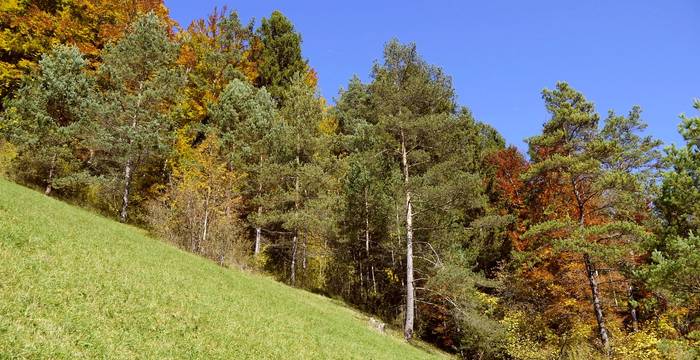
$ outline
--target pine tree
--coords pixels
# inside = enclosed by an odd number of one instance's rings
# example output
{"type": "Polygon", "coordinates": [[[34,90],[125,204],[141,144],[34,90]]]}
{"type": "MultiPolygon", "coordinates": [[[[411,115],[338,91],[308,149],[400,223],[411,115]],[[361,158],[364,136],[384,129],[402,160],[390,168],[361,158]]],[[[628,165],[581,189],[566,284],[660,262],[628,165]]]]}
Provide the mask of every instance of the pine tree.
{"type": "Polygon", "coordinates": [[[15,98],[10,101],[3,117],[4,124],[1,128],[7,129],[10,141],[18,146],[19,154],[15,166],[15,174],[30,183],[44,187],[44,192],[47,196],[55,189],[71,190],[76,188],[88,178],[85,168],[86,123],[94,102],[95,84],[86,72],[86,62],[77,48],[70,46],[58,46],[39,61],[39,69],[27,79],[15,98]]]}
{"type": "MultiPolygon", "coordinates": [[[[375,114],[376,129],[380,143],[376,150],[389,161],[392,177],[389,182],[397,185],[397,209],[402,209],[399,232],[405,239],[405,316],[404,333],[406,340],[413,337],[416,306],[416,281],[414,275],[417,265],[424,277],[430,277],[448,269],[442,258],[453,256],[457,259],[462,251],[479,252],[469,246],[477,234],[470,229],[475,225],[481,227],[479,234],[491,234],[493,229],[504,226],[508,219],[495,216],[489,221],[482,217],[488,214],[487,201],[479,172],[483,158],[489,149],[503,147],[503,142],[492,129],[474,121],[467,109],[457,110],[451,81],[439,68],[426,64],[418,55],[414,45],[403,45],[394,40],[386,45],[384,63],[373,68],[373,81],[368,88],[375,114]]],[[[426,296],[434,296],[429,280],[419,286],[426,296]]],[[[478,266],[474,262],[449,263],[457,268],[478,266]]],[[[448,294],[439,293],[440,301],[450,302],[448,294]]],[[[450,308],[461,308],[460,304],[452,301],[450,308]]]]}
{"type": "MultiPolygon", "coordinates": [[[[599,128],[599,117],[592,104],[578,92],[565,83],[558,83],[556,89],[543,91],[546,108],[553,117],[543,125],[543,134],[527,139],[530,148],[531,166],[523,176],[533,187],[535,201],[529,206],[543,210],[523,236],[531,241],[529,250],[556,256],[547,260],[555,262],[568,261],[580,262],[586,275],[601,343],[605,352],[611,352],[610,339],[599,275],[599,268],[613,268],[629,261],[629,254],[640,253],[639,245],[650,238],[650,234],[639,219],[638,214],[648,211],[649,170],[656,164],[659,142],[649,137],[641,138],[636,134],[647,126],[641,121],[639,108],[635,107],[627,117],[609,114],[602,129],[599,128]],[[547,192],[550,186],[554,192],[547,192]]],[[[571,265],[559,264],[562,274],[552,274],[564,278],[571,265]]]]}
{"type": "Polygon", "coordinates": [[[263,183],[270,184],[270,189],[261,198],[261,202],[271,209],[258,219],[268,228],[279,227],[274,256],[280,256],[285,259],[283,263],[287,264],[289,282],[293,285],[297,285],[297,275],[300,262],[303,271],[306,272],[310,242],[316,238],[323,224],[322,215],[317,213],[328,179],[323,167],[321,157],[324,151],[320,146],[322,137],[319,128],[322,118],[322,108],[313,88],[309,87],[298,73],[293,77],[292,82],[285,92],[286,101],[280,110],[280,126],[276,127],[274,134],[275,148],[271,156],[273,160],[271,166],[265,166],[261,173],[263,183]]]}
{"type": "Polygon", "coordinates": [[[455,111],[454,96],[449,79],[438,69],[425,64],[418,56],[414,45],[405,46],[393,41],[386,45],[384,56],[385,60],[384,65],[376,65],[373,71],[374,80],[370,87],[374,102],[377,106],[379,131],[383,132],[387,150],[398,163],[403,184],[404,211],[403,220],[405,235],[406,297],[404,335],[407,340],[413,338],[415,313],[414,246],[414,201],[413,197],[415,190],[414,171],[424,170],[417,166],[427,160],[427,155],[421,146],[425,138],[422,126],[432,123],[431,115],[444,115],[455,111]]]}
{"type": "Polygon", "coordinates": [[[382,140],[376,126],[376,117],[370,102],[369,88],[355,76],[350,82],[347,89],[342,92],[334,110],[342,137],[341,153],[344,171],[342,175],[343,185],[343,200],[340,204],[340,224],[342,236],[334,246],[334,265],[339,270],[331,272],[329,284],[336,291],[344,294],[349,301],[370,311],[388,318],[396,317],[396,313],[391,311],[392,306],[388,306],[401,292],[397,279],[390,274],[401,273],[400,249],[397,240],[400,235],[395,233],[393,191],[395,185],[391,180],[396,178],[388,175],[391,171],[391,162],[383,155],[381,147],[382,140]],[[345,271],[347,266],[352,266],[352,271],[345,271]],[[343,288],[335,288],[336,284],[343,288]]]}
{"type": "MultiPolygon", "coordinates": [[[[700,117],[688,117],[683,114],[679,130],[685,141],[685,146],[679,147],[673,145],[666,149],[665,161],[671,168],[662,173],[661,193],[654,203],[661,216],[663,229],[658,241],[651,250],[651,263],[640,272],[652,289],[658,292],[685,316],[680,316],[676,323],[676,327],[681,335],[687,335],[698,321],[700,310],[700,231],[700,206],[700,117]]],[[[700,111],[700,100],[695,100],[694,107],[700,111]]]]}
{"type": "Polygon", "coordinates": [[[275,161],[273,135],[278,132],[279,120],[274,102],[265,89],[257,89],[239,80],[234,80],[226,86],[217,103],[212,110],[212,123],[218,127],[222,133],[222,141],[230,163],[233,168],[245,174],[245,185],[242,190],[247,202],[248,222],[255,230],[254,251],[255,256],[260,253],[263,240],[261,218],[267,210],[263,196],[274,184],[267,184],[262,174],[266,171],[265,168],[273,165],[275,161]]]}
{"type": "Polygon", "coordinates": [[[100,68],[101,83],[103,84],[104,108],[101,118],[105,138],[101,142],[108,162],[112,163],[122,171],[122,192],[119,219],[123,222],[127,220],[131,197],[132,183],[142,164],[165,150],[171,143],[168,132],[172,129],[172,117],[169,111],[178,98],[184,79],[181,69],[176,65],[178,46],[169,38],[166,24],[152,12],[135,21],[122,39],[106,47],[103,56],[103,64],[100,68]]]}
{"type": "MultiPolygon", "coordinates": [[[[671,170],[664,173],[660,197],[655,202],[665,222],[665,232],[667,236],[688,236],[690,232],[696,233],[700,227],[700,175],[698,171],[700,167],[700,117],[688,117],[683,115],[679,130],[686,143],[683,147],[670,146],[666,151],[666,161],[671,166],[671,170]]],[[[700,110],[700,100],[696,100],[694,105],[696,109],[700,110]]]]}

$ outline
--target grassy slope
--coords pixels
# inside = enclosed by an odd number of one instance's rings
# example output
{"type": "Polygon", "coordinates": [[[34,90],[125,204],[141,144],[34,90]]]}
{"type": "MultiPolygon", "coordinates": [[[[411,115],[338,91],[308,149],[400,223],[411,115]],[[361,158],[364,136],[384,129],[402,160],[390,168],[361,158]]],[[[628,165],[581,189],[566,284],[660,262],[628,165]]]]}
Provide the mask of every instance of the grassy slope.
{"type": "Polygon", "coordinates": [[[0,358],[97,358],[305,358],[418,359],[443,356],[433,351],[411,347],[395,336],[381,335],[369,329],[364,316],[329,299],[283,285],[264,277],[222,268],[210,262],[148,237],[143,230],[121,224],[46,197],[38,193],[0,179],[0,358]]]}

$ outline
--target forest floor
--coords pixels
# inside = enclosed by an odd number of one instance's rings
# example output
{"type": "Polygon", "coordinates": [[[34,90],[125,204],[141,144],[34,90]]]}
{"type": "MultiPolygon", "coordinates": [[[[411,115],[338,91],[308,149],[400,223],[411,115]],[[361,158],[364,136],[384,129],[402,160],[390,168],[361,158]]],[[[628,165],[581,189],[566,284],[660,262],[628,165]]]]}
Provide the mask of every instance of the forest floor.
{"type": "Polygon", "coordinates": [[[422,343],[413,346],[404,342],[396,330],[382,334],[370,328],[366,316],[331,299],[287,286],[264,276],[226,268],[152,238],[144,230],[123,224],[44,196],[40,193],[0,179],[0,358],[200,358],[257,359],[412,359],[445,358],[444,354],[422,343]]]}

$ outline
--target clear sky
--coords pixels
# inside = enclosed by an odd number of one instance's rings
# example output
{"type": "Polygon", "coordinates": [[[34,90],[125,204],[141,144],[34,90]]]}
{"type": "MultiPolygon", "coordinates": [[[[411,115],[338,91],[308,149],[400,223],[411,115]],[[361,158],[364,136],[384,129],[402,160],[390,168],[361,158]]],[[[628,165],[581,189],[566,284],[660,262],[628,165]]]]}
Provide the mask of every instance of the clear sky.
{"type": "Polygon", "coordinates": [[[430,63],[440,66],[452,76],[460,104],[470,107],[477,119],[490,124],[500,131],[509,143],[524,149],[523,139],[538,133],[547,117],[540,95],[542,88],[551,88],[559,80],[567,81],[594,102],[603,118],[611,108],[620,113],[627,113],[633,104],[643,108],[643,117],[649,124],[648,132],[668,143],[682,141],[677,132],[680,113],[695,115],[692,102],[700,93],[700,1],[686,0],[660,1],[646,0],[528,1],[457,1],[443,0],[421,1],[315,1],[297,0],[283,1],[165,0],[172,17],[185,27],[192,19],[204,17],[216,6],[237,10],[242,19],[269,17],[272,10],[281,10],[302,34],[304,55],[318,72],[321,94],[331,101],[354,74],[367,81],[372,63],[381,58],[384,43],[394,36],[403,42],[415,42],[421,55],[430,63]]]}

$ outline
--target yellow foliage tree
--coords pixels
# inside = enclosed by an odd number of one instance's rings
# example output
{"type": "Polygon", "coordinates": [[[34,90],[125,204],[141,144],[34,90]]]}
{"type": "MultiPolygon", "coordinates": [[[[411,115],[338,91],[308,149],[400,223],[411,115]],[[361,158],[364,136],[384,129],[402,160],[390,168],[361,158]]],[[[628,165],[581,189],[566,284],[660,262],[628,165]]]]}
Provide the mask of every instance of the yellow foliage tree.
{"type": "Polygon", "coordinates": [[[161,198],[149,206],[151,223],[156,232],[181,247],[209,258],[223,265],[245,265],[248,251],[243,232],[243,226],[239,213],[240,199],[239,184],[243,174],[239,174],[228,166],[228,162],[224,160],[218,135],[215,131],[209,130],[202,142],[196,143],[194,134],[186,128],[178,132],[172,164],[172,177],[161,198]]]}

